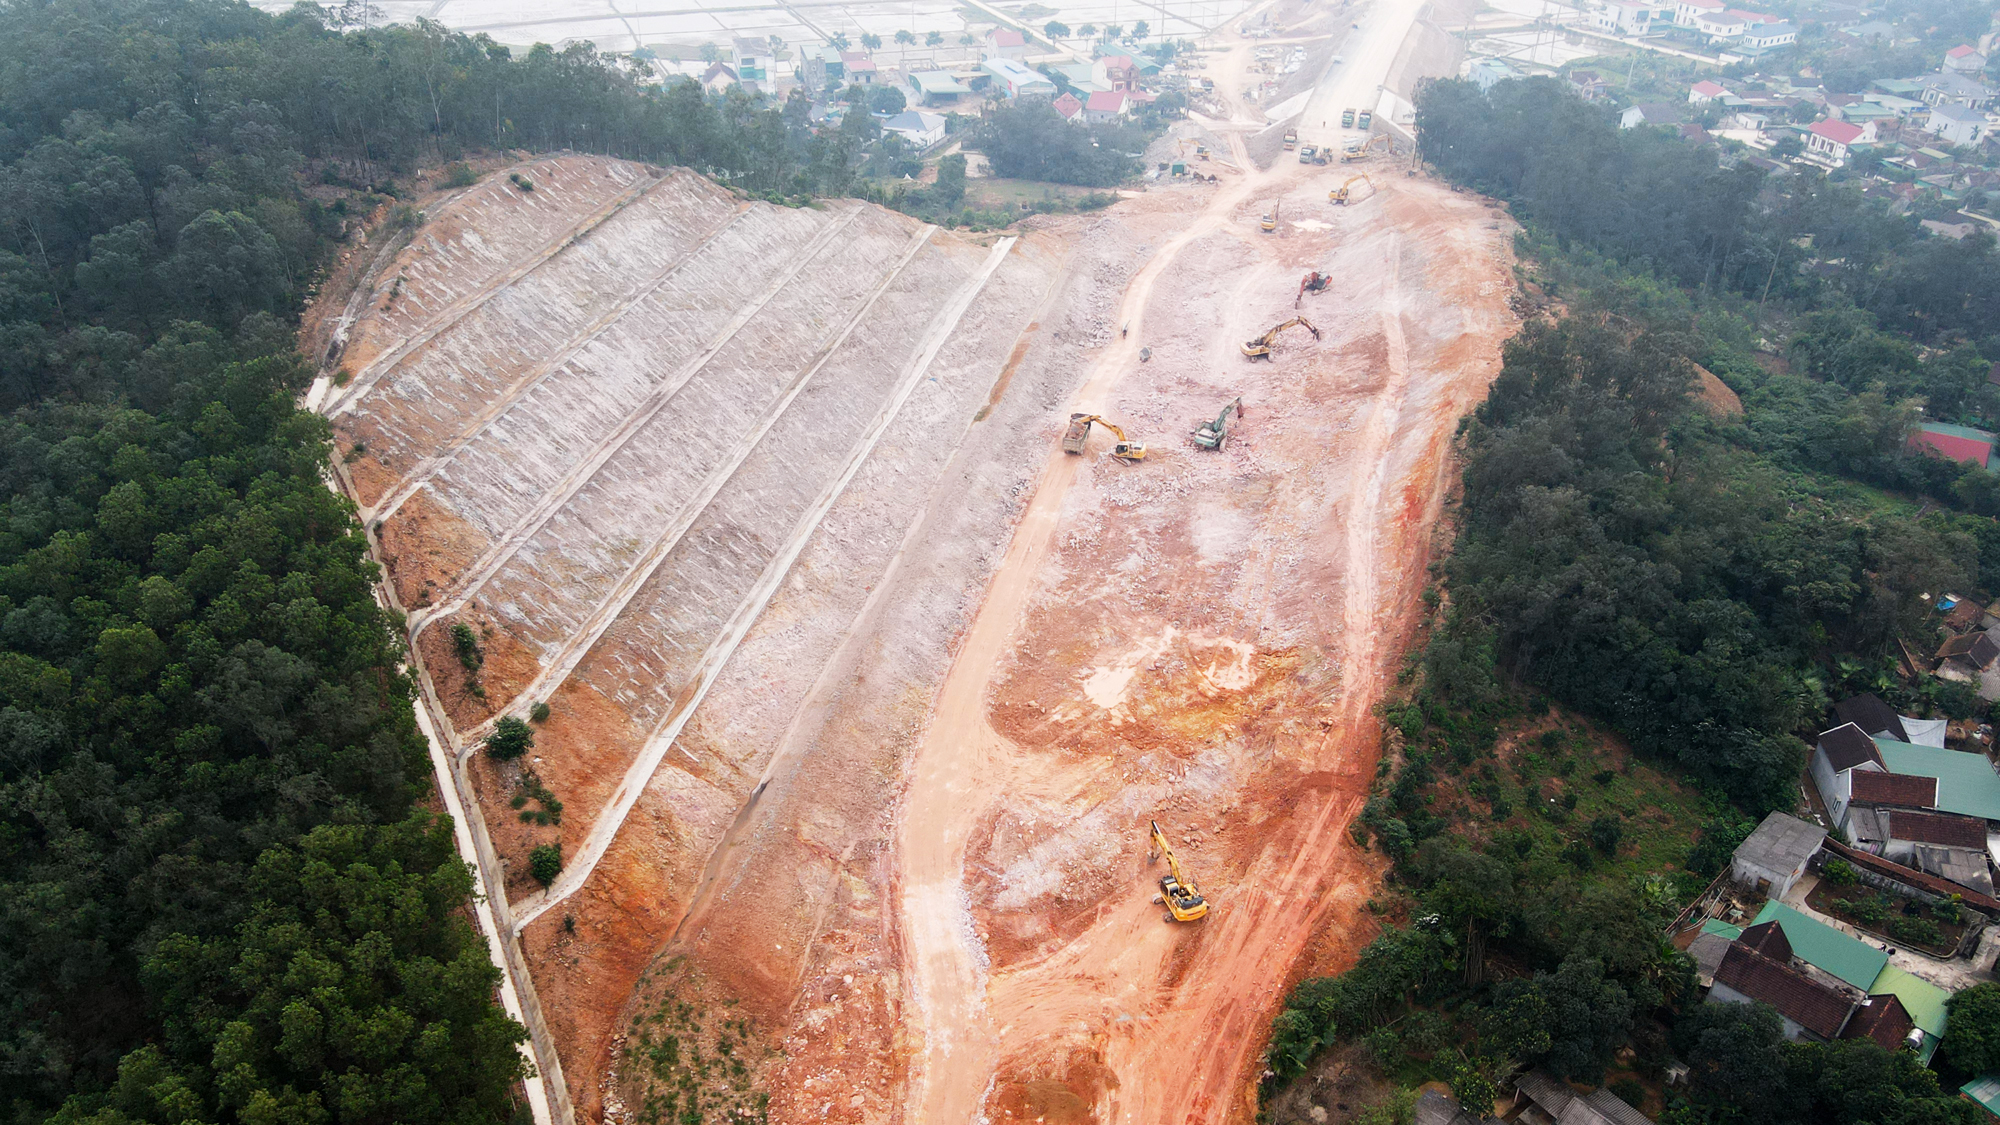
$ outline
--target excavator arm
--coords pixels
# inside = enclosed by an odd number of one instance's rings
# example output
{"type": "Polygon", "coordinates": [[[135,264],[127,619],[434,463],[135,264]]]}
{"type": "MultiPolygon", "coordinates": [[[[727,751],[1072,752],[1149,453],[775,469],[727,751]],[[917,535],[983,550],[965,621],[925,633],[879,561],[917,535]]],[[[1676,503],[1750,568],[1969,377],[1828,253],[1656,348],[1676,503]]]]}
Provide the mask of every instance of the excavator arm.
{"type": "Polygon", "coordinates": [[[1062,443],[1063,451],[1072,454],[1081,454],[1085,451],[1090,427],[1094,424],[1102,424],[1114,434],[1113,456],[1128,462],[1142,460],[1146,457],[1146,447],[1141,443],[1130,441],[1119,427],[1099,415],[1083,413],[1073,413],[1062,443]]]}
{"type": "Polygon", "coordinates": [[[1193,921],[1204,917],[1208,909],[1208,905],[1190,879],[1186,876],[1163,831],[1155,821],[1150,821],[1152,845],[1167,862],[1170,874],[1160,877],[1161,901],[1169,908],[1164,920],[1177,921],[1193,921]]]}

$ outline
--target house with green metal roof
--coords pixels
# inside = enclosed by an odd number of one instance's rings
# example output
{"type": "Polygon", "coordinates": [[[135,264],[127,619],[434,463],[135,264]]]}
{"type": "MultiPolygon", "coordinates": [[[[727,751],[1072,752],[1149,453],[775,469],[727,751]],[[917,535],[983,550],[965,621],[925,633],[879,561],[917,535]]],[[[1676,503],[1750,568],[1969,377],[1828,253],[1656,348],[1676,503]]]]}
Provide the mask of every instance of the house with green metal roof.
{"type": "Polygon", "coordinates": [[[2000,1075],[1983,1075],[1968,1082],[1960,1088],[1961,1095],[1981,1106],[1990,1115],[2000,1119],[2000,1075]]]}
{"type": "Polygon", "coordinates": [[[1919,978],[1893,965],[1886,965],[1868,992],[1872,995],[1894,995],[1899,999],[1914,1025],[1924,1034],[1923,1043],[1917,1052],[1920,1061],[1928,1065],[1941,1039],[1946,1021],[1947,1005],[1951,994],[1941,987],[1919,978]]]}
{"type": "Polygon", "coordinates": [[[1938,779],[1936,806],[1937,811],[2000,821],[2000,776],[1984,755],[1905,743],[1876,738],[1876,746],[1889,773],[1930,777],[1938,779]]]}
{"type": "MultiPolygon", "coordinates": [[[[1927,1066],[1942,1038],[1950,992],[1889,963],[1886,952],[1784,904],[1772,900],[1759,913],[1752,924],[1776,921],[1791,947],[1792,957],[1873,996],[1895,995],[1902,1004],[1915,1027],[1923,1033],[1923,1042],[1916,1054],[1927,1066]]],[[[1734,928],[1718,924],[1718,937],[1734,928]]]]}
{"type": "Polygon", "coordinates": [[[1790,944],[1793,956],[1858,989],[1869,991],[1889,961],[1886,953],[1780,902],[1770,900],[1754,919],[1753,925],[1776,920],[1790,944]]]}

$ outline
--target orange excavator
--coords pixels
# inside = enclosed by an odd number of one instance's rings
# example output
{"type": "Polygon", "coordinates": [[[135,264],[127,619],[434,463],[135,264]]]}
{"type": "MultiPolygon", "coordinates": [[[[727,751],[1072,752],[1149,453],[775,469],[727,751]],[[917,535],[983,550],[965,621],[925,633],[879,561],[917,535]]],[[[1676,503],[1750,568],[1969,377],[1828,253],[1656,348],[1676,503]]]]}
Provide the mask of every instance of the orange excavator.
{"type": "Polygon", "coordinates": [[[1316,340],[1321,336],[1319,330],[1303,317],[1296,316],[1277,325],[1258,338],[1245,342],[1242,346],[1243,355],[1253,360],[1260,358],[1270,358],[1273,345],[1283,330],[1295,326],[1301,326],[1307,329],[1316,340]]]}
{"type": "Polygon", "coordinates": [[[1303,297],[1307,293],[1320,293],[1330,286],[1331,278],[1315,270],[1311,272],[1302,279],[1295,302],[1295,309],[1299,308],[1303,297]]]}
{"type": "Polygon", "coordinates": [[[1173,852],[1163,831],[1155,821],[1151,821],[1151,842],[1156,853],[1167,860],[1169,874],[1160,877],[1161,894],[1154,899],[1168,908],[1162,920],[1182,922],[1196,921],[1208,913],[1208,905],[1190,878],[1186,875],[1173,852]]]}

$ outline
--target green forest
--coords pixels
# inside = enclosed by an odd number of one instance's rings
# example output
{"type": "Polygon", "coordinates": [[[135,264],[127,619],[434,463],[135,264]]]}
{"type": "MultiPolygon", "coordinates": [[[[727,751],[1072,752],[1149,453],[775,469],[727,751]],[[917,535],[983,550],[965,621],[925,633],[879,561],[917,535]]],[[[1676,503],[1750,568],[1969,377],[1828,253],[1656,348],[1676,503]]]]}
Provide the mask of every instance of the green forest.
{"type": "Polygon", "coordinates": [[[622,63],[581,47],[511,52],[431,25],[340,32],[307,6],[276,18],[225,0],[28,0],[0,11],[0,561],[0,1111],[13,1122],[462,1122],[518,1120],[523,1031],[494,1002],[497,974],[469,920],[470,875],[436,813],[396,625],[371,595],[376,573],[350,504],[328,488],[329,429],[293,403],[313,373],[295,354],[296,316],[336,245],[370,215],[403,206],[416,172],[491,148],[570,148],[692,166],[751,194],[792,197],[847,189],[867,130],[812,133],[802,104],[703,95],[698,87],[641,88],[622,63]]]}
{"type": "Polygon", "coordinates": [[[1304,981],[1274,1027],[1269,1094],[1334,1045],[1358,1044],[1400,1081],[1444,1080],[1473,1103],[1519,1067],[1542,1066],[1641,1103],[1672,1058],[1691,1066],[1690,1083],[1664,1100],[1670,1122],[1972,1122],[1979,1110],[1951,1094],[2000,1036],[1990,997],[1960,993],[1936,1072],[1865,1042],[1789,1043],[1772,1012],[1695,1002],[1692,964],[1659,936],[1765,811],[1793,806],[1806,744],[1833,700],[1871,690],[1904,707],[1964,718],[1984,708],[1964,686],[1894,674],[1898,642],[1928,652],[1938,633],[1928,593],[2000,585],[2000,508],[1990,473],[1908,451],[1904,441],[1920,416],[1992,426],[2000,405],[1985,376],[2000,351],[2000,258],[1990,237],[1940,240],[1813,172],[1771,177],[1662,130],[1628,129],[1550,80],[1430,83],[1417,97],[1420,153],[1443,178],[1504,200],[1525,229],[1517,239],[1523,295],[1543,308],[1508,345],[1488,398],[1460,427],[1464,486],[1451,553],[1434,568],[1432,624],[1388,717],[1393,743],[1355,836],[1395,863],[1379,909],[1398,916],[1346,975],[1304,981]],[[1722,413],[1698,400],[1700,367],[1741,395],[1743,413],[1722,413]],[[1633,838],[1676,816],[1684,829],[1669,850],[1633,838]],[[1632,754],[1615,758],[1598,726],[1632,754]]]}

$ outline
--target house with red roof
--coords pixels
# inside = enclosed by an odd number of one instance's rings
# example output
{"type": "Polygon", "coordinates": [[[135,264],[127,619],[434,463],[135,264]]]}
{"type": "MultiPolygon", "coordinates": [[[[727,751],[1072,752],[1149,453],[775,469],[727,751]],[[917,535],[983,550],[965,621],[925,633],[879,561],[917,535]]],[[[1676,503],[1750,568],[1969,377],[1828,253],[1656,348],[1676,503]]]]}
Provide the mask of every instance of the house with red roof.
{"type": "Polygon", "coordinates": [[[1976,74],[1985,69],[1987,61],[1984,55],[1970,45],[1960,45],[1947,51],[1943,65],[1945,69],[1968,75],[1976,74]]]}
{"type": "Polygon", "coordinates": [[[1092,65],[1092,79],[1094,84],[1105,89],[1129,92],[1137,88],[1141,72],[1137,63],[1130,55],[1110,55],[1096,59],[1092,65]]]}
{"type": "Polygon", "coordinates": [[[1968,427],[1942,423],[1924,422],[1909,437],[1907,447],[1913,451],[1926,453],[1986,468],[1992,467],[1995,440],[1995,435],[1968,427]]]}
{"type": "Polygon", "coordinates": [[[1873,138],[1872,125],[1862,126],[1839,120],[1823,119],[1813,123],[1807,131],[1805,151],[1808,158],[1831,167],[1840,167],[1846,163],[1851,145],[1871,142],[1873,138]]]}
{"type": "Polygon", "coordinates": [[[1688,103],[1698,105],[1707,104],[1728,94],[1728,90],[1715,81],[1705,80],[1690,86],[1688,98],[1688,103]]]}
{"type": "Polygon", "coordinates": [[[1096,91],[1089,96],[1084,106],[1084,115],[1086,120],[1093,123],[1111,121],[1128,115],[1130,110],[1130,100],[1125,91],[1096,91]]]}
{"type": "Polygon", "coordinates": [[[996,28],[987,34],[984,47],[985,58],[1005,58],[1017,60],[1024,59],[1026,52],[1026,38],[1019,30],[996,28]]]}
{"type": "Polygon", "coordinates": [[[1071,93],[1065,92],[1051,102],[1052,106],[1065,121],[1075,124],[1084,122],[1084,103],[1071,93]]]}

